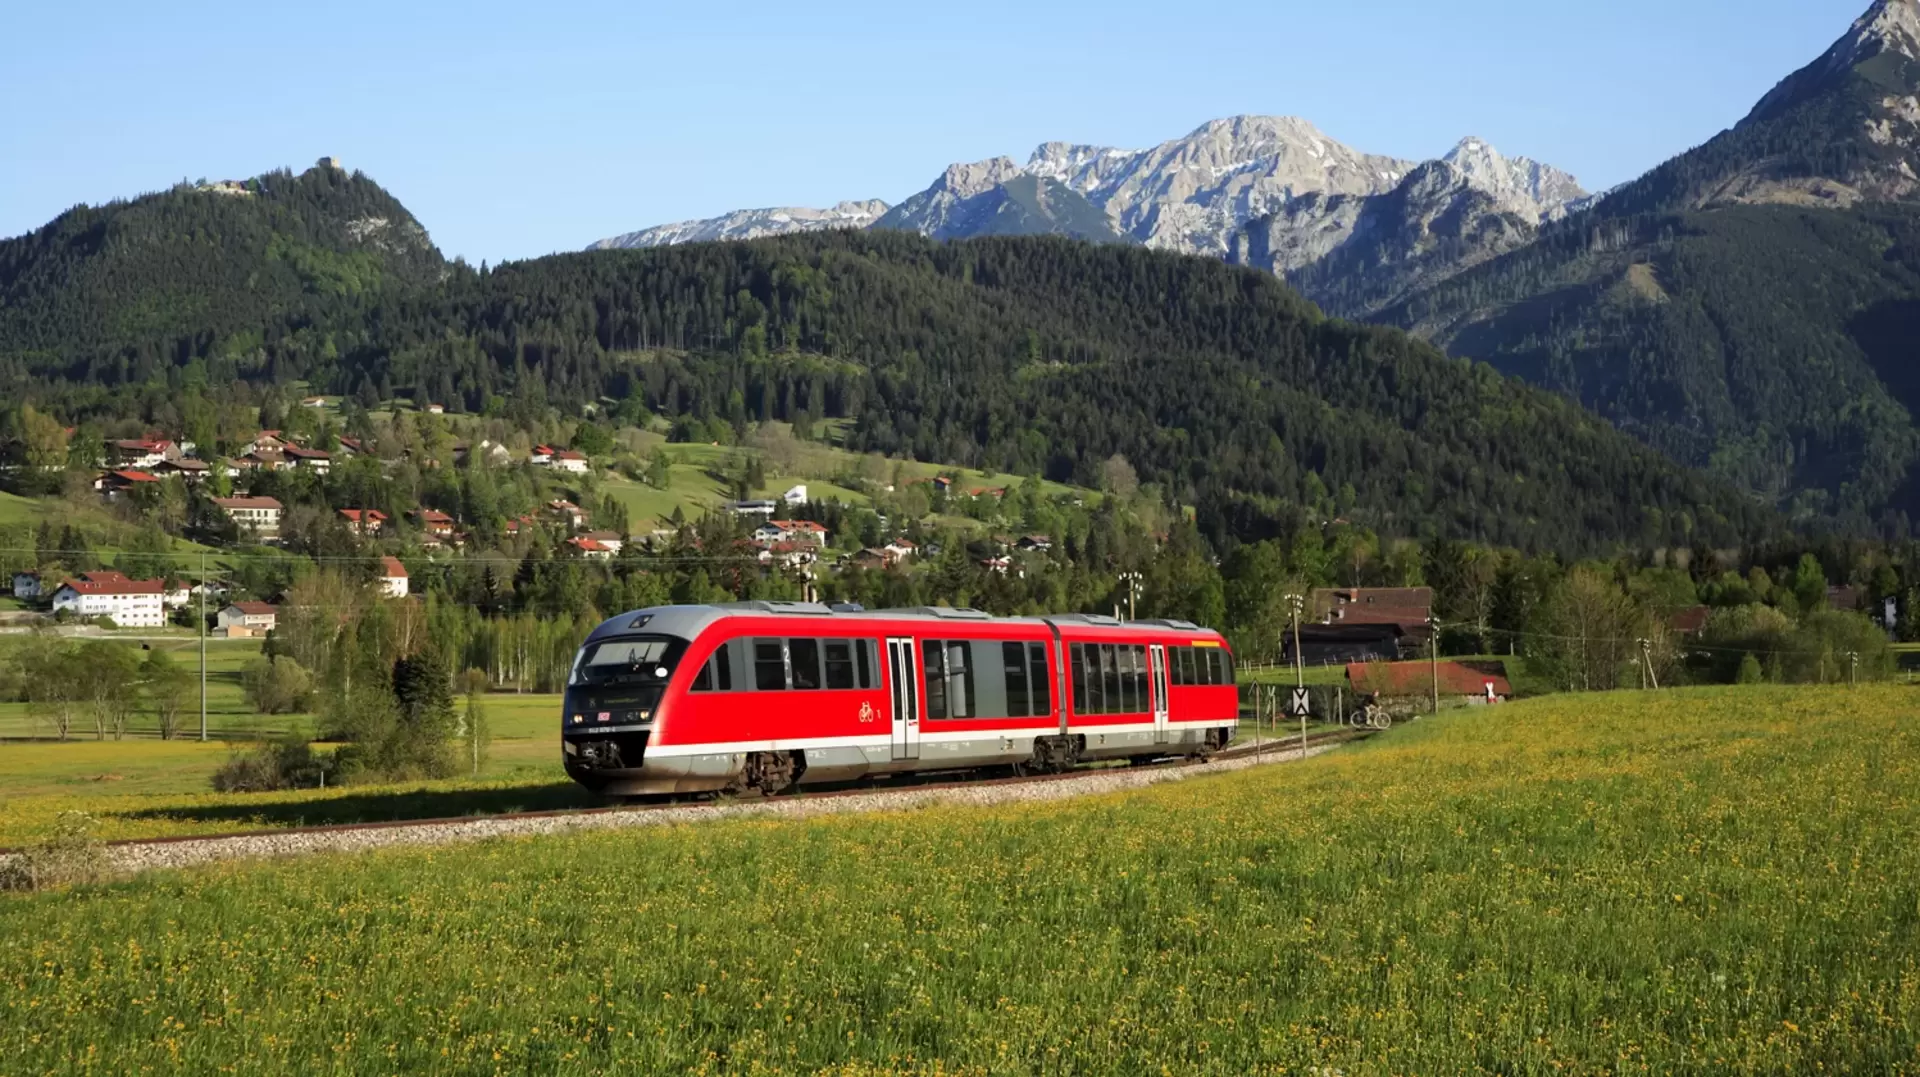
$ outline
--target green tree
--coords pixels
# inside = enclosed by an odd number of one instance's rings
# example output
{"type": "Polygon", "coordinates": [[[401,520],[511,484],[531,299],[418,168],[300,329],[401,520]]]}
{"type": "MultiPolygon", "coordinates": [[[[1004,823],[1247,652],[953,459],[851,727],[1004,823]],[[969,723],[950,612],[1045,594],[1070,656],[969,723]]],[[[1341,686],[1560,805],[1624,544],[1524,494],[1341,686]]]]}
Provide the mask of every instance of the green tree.
{"type": "Polygon", "coordinates": [[[144,689],[145,700],[163,740],[173,739],[179,732],[181,721],[193,695],[193,675],[165,652],[157,649],[149,652],[140,668],[139,676],[144,689]]]}
{"type": "Polygon", "coordinates": [[[469,669],[464,672],[462,679],[465,698],[465,707],[460,731],[466,756],[470,764],[472,777],[477,778],[488,753],[491,737],[485,700],[485,694],[488,688],[488,677],[484,670],[469,669]]]}

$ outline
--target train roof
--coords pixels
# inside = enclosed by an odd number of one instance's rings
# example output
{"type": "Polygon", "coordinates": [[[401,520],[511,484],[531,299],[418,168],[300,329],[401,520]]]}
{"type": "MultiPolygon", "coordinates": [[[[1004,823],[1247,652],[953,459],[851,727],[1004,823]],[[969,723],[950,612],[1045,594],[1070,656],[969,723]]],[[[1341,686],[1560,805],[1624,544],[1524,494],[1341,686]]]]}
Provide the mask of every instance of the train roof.
{"type": "Polygon", "coordinates": [[[873,620],[960,624],[993,624],[1078,626],[1161,635],[1170,632],[1185,632],[1212,637],[1218,634],[1191,622],[1169,619],[1125,621],[1099,614],[1065,614],[1040,617],[996,617],[978,609],[928,606],[894,609],[868,610],[851,606],[831,606],[818,603],[779,601],[751,601],[708,605],[675,605],[630,611],[604,621],[588,636],[588,641],[637,632],[658,633],[692,639],[716,622],[735,617],[788,616],[798,618],[828,618],[853,622],[873,620]]]}

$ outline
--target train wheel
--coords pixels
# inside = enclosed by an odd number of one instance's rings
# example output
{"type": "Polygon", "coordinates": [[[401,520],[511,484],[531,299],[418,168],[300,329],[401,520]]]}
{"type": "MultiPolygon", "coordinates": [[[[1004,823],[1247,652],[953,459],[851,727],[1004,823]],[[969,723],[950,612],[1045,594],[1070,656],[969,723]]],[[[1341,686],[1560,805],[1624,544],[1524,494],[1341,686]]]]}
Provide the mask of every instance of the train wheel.
{"type": "Polygon", "coordinates": [[[782,752],[757,752],[749,754],[741,772],[728,787],[728,791],[737,795],[750,795],[769,796],[780,793],[793,786],[798,779],[800,768],[793,754],[782,752]]]}

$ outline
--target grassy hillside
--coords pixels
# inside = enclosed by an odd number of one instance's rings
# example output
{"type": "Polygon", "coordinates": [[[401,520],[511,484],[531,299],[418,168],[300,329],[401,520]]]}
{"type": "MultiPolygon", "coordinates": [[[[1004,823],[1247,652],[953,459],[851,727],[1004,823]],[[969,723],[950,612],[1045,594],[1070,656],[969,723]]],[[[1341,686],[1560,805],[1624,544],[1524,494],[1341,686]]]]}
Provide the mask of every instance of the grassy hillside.
{"type": "Polygon", "coordinates": [[[246,1067],[257,1073],[308,1072],[316,1056],[344,1069],[691,1072],[724,1061],[727,1072],[1106,1073],[1897,1072],[1911,1065],[1920,1036],[1920,940],[1913,929],[1920,748],[1905,690],[1712,690],[1558,698],[1459,713],[1314,761],[1070,803],[716,825],[213,868],[0,903],[0,1051],[31,1072],[90,1057],[104,1070],[246,1067]]]}

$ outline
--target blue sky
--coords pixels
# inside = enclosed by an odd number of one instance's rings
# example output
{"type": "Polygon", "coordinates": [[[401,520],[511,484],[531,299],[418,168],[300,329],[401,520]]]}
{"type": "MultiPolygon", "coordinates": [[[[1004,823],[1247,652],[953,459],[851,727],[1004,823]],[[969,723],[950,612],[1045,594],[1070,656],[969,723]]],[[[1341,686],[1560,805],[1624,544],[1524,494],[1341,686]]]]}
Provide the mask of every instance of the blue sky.
{"type": "Polygon", "coordinates": [[[614,2],[589,0],[210,5],[18,0],[0,14],[0,237],[32,230],[69,206],[157,190],[181,178],[238,178],[335,154],[388,187],[416,213],[446,253],[477,261],[535,256],[656,223],[763,205],[821,205],[856,196],[900,199],[924,187],[950,162],[1006,154],[1019,160],[1050,139],[1139,147],[1181,135],[1208,119],[1242,113],[1297,114],[1360,150],[1417,158],[1439,155],[1466,133],[1571,170],[1592,189],[1623,181],[1732,124],[1777,80],[1821,53],[1867,5],[1867,0],[1622,0],[1580,5],[1530,0],[1391,0],[1225,4],[983,2],[929,5],[614,2]]]}

